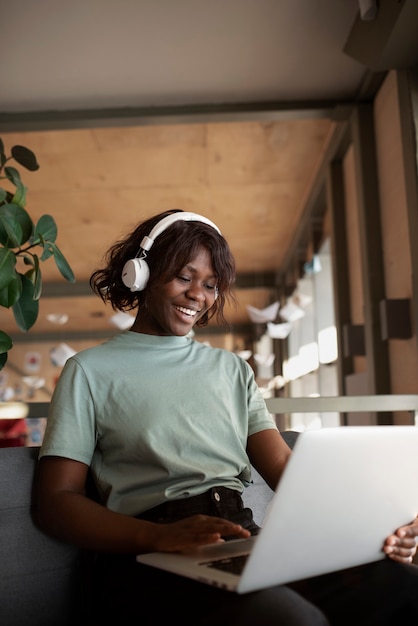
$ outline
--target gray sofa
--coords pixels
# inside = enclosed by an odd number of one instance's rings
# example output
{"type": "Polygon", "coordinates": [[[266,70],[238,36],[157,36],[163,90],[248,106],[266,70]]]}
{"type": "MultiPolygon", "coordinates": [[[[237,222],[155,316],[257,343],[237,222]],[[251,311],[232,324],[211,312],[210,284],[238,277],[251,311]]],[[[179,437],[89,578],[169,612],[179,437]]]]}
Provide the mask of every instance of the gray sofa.
{"type": "Polygon", "coordinates": [[[83,609],[81,598],[83,590],[83,553],[77,548],[55,540],[43,533],[36,525],[36,513],[33,495],[35,470],[38,452],[38,447],[18,447],[0,449],[0,551],[1,573],[0,598],[0,623],[4,626],[64,626],[77,623],[78,616],[83,609]]]}

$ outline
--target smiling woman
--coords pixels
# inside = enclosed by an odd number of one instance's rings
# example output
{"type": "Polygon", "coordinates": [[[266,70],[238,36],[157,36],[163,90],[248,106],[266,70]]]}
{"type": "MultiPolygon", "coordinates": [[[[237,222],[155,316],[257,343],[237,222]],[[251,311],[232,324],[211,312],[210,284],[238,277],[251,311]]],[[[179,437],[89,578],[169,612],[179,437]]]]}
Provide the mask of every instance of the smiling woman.
{"type": "Polygon", "coordinates": [[[398,610],[411,624],[417,619],[416,607],[408,605],[408,598],[418,597],[416,576],[407,569],[416,550],[417,523],[410,524],[386,540],[387,561],[361,568],[354,577],[332,573],[330,580],[313,579],[300,586],[275,586],[246,594],[235,594],[137,563],[136,555],[149,552],[176,552],[257,534],[260,529],[242,496],[256,470],[272,489],[277,485],[291,453],[267,407],[249,364],[234,352],[201,344],[190,333],[195,326],[205,326],[213,315],[223,321],[225,300],[231,299],[236,267],[228,244],[216,226],[199,215],[170,210],[140,224],[130,234],[110,248],[104,268],[94,271],[90,281],[95,292],[116,310],[137,310],[133,326],[106,342],[71,356],[64,366],[51,401],[44,439],[40,452],[38,502],[39,523],[44,530],[68,542],[96,551],[94,578],[96,590],[94,611],[100,622],[105,618],[138,620],[138,588],[141,594],[141,609],[153,614],[152,620],[196,626],[211,624],[313,626],[326,625],[359,624],[358,614],[364,615],[364,624],[384,624],[374,618],[379,615],[385,598],[384,614],[398,622],[398,610]],[[98,494],[95,503],[86,497],[87,476],[92,476],[98,494]],[[151,232],[170,215],[170,223],[148,246],[151,232]],[[195,598],[193,609],[180,599],[195,598]],[[125,275],[126,263],[134,266],[131,276],[125,275]],[[159,598],[164,587],[165,603],[159,598]]]}

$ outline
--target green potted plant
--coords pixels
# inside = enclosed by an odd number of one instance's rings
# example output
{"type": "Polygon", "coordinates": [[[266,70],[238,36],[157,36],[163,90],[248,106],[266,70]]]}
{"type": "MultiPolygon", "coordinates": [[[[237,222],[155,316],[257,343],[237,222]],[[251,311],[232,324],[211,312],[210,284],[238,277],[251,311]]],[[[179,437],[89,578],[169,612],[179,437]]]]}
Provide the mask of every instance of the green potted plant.
{"type": "MultiPolygon", "coordinates": [[[[49,215],[42,215],[35,225],[25,207],[27,188],[22,182],[19,171],[9,163],[13,161],[30,171],[37,171],[39,167],[34,153],[24,146],[16,145],[11,148],[10,155],[6,154],[3,142],[0,137],[0,200],[0,306],[11,309],[19,329],[26,332],[35,324],[39,311],[39,301],[42,289],[41,263],[53,257],[60,273],[68,281],[75,282],[74,274],[66,259],[56,244],[58,229],[53,217],[49,215]]],[[[8,352],[13,346],[11,337],[0,329],[0,371],[7,362],[8,352]]]]}

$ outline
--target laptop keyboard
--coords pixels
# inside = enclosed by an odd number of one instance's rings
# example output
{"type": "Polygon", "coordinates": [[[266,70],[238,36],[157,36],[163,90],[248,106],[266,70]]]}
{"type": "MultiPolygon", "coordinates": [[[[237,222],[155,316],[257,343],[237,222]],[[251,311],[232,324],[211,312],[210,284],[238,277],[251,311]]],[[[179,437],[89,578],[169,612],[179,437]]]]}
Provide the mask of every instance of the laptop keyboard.
{"type": "Polygon", "coordinates": [[[220,559],[209,562],[205,562],[204,565],[212,568],[217,569],[238,575],[242,573],[245,564],[248,558],[249,554],[243,554],[245,555],[240,555],[223,559],[220,559]]]}

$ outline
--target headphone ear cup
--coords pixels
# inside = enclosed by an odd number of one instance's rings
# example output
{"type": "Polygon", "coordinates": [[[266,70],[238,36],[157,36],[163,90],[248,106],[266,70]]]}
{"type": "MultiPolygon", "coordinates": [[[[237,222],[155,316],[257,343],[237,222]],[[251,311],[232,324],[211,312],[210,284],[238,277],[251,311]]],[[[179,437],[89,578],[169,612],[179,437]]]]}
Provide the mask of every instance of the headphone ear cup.
{"type": "Polygon", "coordinates": [[[144,259],[135,258],[130,260],[125,263],[122,273],[122,282],[133,292],[145,290],[150,274],[148,265],[144,259]]]}

